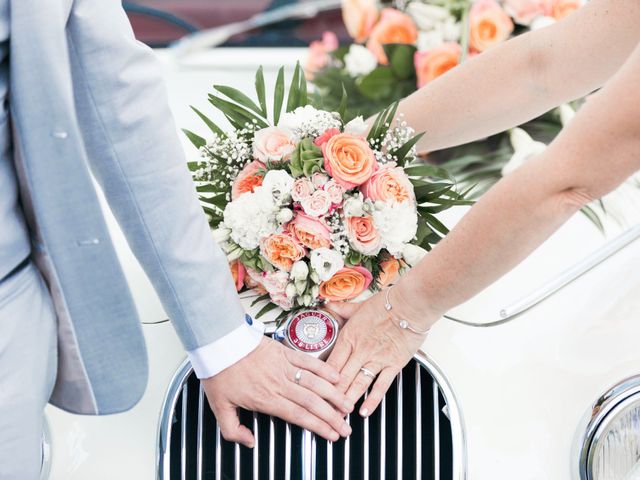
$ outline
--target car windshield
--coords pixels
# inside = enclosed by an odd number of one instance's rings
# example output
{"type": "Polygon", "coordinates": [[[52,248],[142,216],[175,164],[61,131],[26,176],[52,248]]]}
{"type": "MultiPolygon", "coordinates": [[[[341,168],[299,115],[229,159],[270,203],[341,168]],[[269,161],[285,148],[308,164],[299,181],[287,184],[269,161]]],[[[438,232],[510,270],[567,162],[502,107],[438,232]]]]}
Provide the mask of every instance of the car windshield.
{"type": "Polygon", "coordinates": [[[344,43],[349,39],[343,24],[340,11],[340,1],[296,0],[133,0],[123,2],[137,38],[152,47],[164,47],[188,34],[247,20],[261,13],[278,11],[283,8],[316,4],[323,6],[323,10],[311,18],[284,20],[234,36],[222,45],[233,47],[303,47],[322,36],[324,31],[334,31],[344,43]]]}

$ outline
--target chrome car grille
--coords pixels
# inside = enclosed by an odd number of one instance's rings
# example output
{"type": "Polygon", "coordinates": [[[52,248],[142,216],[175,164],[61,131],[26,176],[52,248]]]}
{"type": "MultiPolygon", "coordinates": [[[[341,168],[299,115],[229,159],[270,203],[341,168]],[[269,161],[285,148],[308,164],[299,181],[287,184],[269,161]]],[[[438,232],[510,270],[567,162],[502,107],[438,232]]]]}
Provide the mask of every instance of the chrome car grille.
{"type": "Polygon", "coordinates": [[[254,432],[256,439],[255,449],[250,449],[225,441],[221,436],[200,384],[187,363],[183,364],[169,388],[162,414],[159,433],[158,478],[168,480],[266,479],[270,480],[397,479],[459,480],[464,478],[464,442],[459,412],[449,389],[439,372],[423,356],[417,356],[399,375],[376,412],[369,419],[363,419],[356,413],[348,417],[354,433],[347,439],[332,443],[276,418],[245,411],[241,412],[241,421],[254,432]]]}

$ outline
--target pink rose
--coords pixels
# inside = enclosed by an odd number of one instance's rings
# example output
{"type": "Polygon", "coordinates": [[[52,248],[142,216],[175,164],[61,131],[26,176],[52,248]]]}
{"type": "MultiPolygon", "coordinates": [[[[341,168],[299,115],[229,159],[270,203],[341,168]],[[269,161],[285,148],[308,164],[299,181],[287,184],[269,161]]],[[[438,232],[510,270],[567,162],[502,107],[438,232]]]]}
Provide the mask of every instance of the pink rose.
{"type": "Polygon", "coordinates": [[[291,309],[293,305],[293,299],[286,296],[286,288],[289,282],[289,274],[281,270],[277,270],[273,272],[265,272],[263,275],[262,284],[269,294],[273,302],[285,310],[291,309]]]}
{"type": "Polygon", "coordinates": [[[323,190],[316,190],[312,195],[301,201],[301,204],[306,214],[313,217],[320,217],[325,215],[329,210],[332,204],[329,194],[323,190]]]}
{"type": "Polygon", "coordinates": [[[347,190],[360,185],[367,181],[378,168],[378,164],[372,151],[366,139],[346,133],[342,133],[337,135],[332,136],[327,142],[322,145],[324,160],[324,168],[333,179],[337,183],[347,190]]]}
{"type": "Polygon", "coordinates": [[[291,131],[285,128],[277,127],[270,127],[256,131],[254,135],[253,152],[255,158],[263,162],[279,162],[287,160],[296,147],[293,135],[291,131]]]}
{"type": "Polygon", "coordinates": [[[362,185],[360,189],[365,197],[373,201],[394,202],[400,203],[415,200],[413,185],[404,171],[403,167],[398,167],[393,164],[387,164],[374,173],[366,183],[362,185]]]}
{"type": "Polygon", "coordinates": [[[327,248],[331,246],[331,231],[325,222],[302,213],[298,212],[292,221],[287,224],[288,229],[302,245],[312,250],[323,247],[327,248]]]}
{"type": "Polygon", "coordinates": [[[256,160],[247,164],[238,175],[234,181],[232,187],[232,200],[235,200],[244,193],[253,192],[255,188],[261,185],[263,181],[266,167],[262,162],[256,160]]]}
{"type": "Polygon", "coordinates": [[[343,194],[345,193],[345,189],[337,183],[335,181],[331,180],[324,185],[324,191],[326,191],[330,199],[333,204],[341,204],[343,200],[343,194]]]}
{"type": "Polygon", "coordinates": [[[293,201],[300,202],[310,197],[315,189],[311,181],[304,177],[302,177],[295,180],[293,185],[291,194],[293,201]]]}
{"type": "Polygon", "coordinates": [[[328,31],[323,34],[322,40],[317,40],[310,43],[307,59],[304,70],[306,78],[311,81],[314,77],[314,75],[328,64],[330,60],[330,53],[337,49],[339,45],[338,39],[335,33],[328,31]]]}
{"type": "Polygon", "coordinates": [[[320,147],[329,141],[332,137],[341,133],[339,129],[335,128],[331,128],[327,130],[321,135],[314,140],[315,145],[320,147]]]}
{"type": "Polygon", "coordinates": [[[246,274],[244,280],[245,284],[247,288],[255,290],[262,294],[266,293],[266,289],[264,288],[263,283],[264,278],[263,274],[255,270],[246,267],[246,274]]]}
{"type": "Polygon", "coordinates": [[[417,51],[414,56],[414,62],[418,81],[416,85],[420,88],[429,82],[442,75],[459,64],[461,49],[460,45],[454,42],[443,44],[427,51],[417,51]]]}
{"type": "Polygon", "coordinates": [[[378,17],[377,0],[343,0],[342,9],[343,20],[349,34],[356,42],[361,43],[365,41],[369,35],[378,17]]]}
{"type": "Polygon", "coordinates": [[[412,18],[408,15],[393,8],[385,8],[382,12],[380,19],[371,32],[367,43],[367,47],[376,57],[379,63],[384,65],[388,64],[388,60],[384,51],[383,45],[388,44],[406,44],[413,45],[417,42],[418,34],[417,28],[412,18]]]}
{"type": "Polygon", "coordinates": [[[482,52],[495,45],[508,39],[514,28],[513,22],[509,16],[495,0],[477,0],[473,5],[470,12],[470,46],[478,52],[482,52]]]}
{"type": "Polygon", "coordinates": [[[504,3],[506,12],[512,16],[517,23],[522,25],[529,26],[534,19],[541,16],[551,16],[553,0],[505,0],[504,3]]]}
{"type": "Polygon", "coordinates": [[[311,181],[316,188],[319,188],[325,185],[329,179],[327,175],[323,173],[319,172],[315,172],[311,177],[311,181]]]}
{"type": "Polygon", "coordinates": [[[346,228],[348,237],[353,248],[357,251],[365,255],[377,255],[381,247],[381,237],[374,225],[372,217],[350,217],[346,219],[346,228]]]}

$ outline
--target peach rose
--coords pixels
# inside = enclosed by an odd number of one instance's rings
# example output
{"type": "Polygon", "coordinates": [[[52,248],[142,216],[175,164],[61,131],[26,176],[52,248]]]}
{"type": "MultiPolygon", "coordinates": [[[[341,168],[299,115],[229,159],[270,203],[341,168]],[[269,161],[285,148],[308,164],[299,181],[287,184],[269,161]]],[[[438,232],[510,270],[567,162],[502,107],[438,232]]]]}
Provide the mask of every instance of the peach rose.
{"type": "Polygon", "coordinates": [[[290,271],[294,263],[305,255],[304,248],[293,238],[286,234],[274,234],[262,240],[260,245],[261,253],[270,263],[281,270],[290,271]]]}
{"type": "Polygon", "coordinates": [[[504,0],[505,9],[509,15],[511,15],[518,24],[529,26],[536,17],[551,16],[553,0],[504,0]]]}
{"type": "Polygon", "coordinates": [[[244,286],[246,271],[245,266],[238,260],[233,261],[229,264],[231,272],[237,291],[239,292],[244,286]]]}
{"type": "Polygon", "coordinates": [[[393,284],[399,277],[400,266],[400,262],[394,257],[389,255],[380,263],[381,270],[377,280],[378,284],[383,287],[393,284]]]}
{"type": "Polygon", "coordinates": [[[310,43],[307,59],[304,70],[306,78],[311,81],[314,77],[314,75],[328,64],[330,60],[330,53],[337,49],[339,45],[338,39],[335,33],[328,31],[323,34],[322,40],[317,40],[310,43]]]}
{"type": "Polygon", "coordinates": [[[321,283],[320,286],[319,296],[324,299],[331,301],[341,301],[353,299],[357,297],[368,288],[372,281],[372,276],[370,272],[364,268],[359,267],[346,267],[340,270],[328,280],[321,283]]]}
{"type": "Polygon", "coordinates": [[[257,186],[261,186],[264,178],[266,166],[261,162],[256,160],[247,164],[240,172],[236,178],[232,186],[232,200],[236,200],[240,196],[245,193],[253,192],[257,186]]]}
{"type": "Polygon", "coordinates": [[[441,45],[427,51],[417,51],[414,56],[414,61],[417,77],[417,85],[419,89],[431,81],[458,65],[461,54],[461,48],[459,44],[454,42],[450,42],[441,45]]]}
{"type": "Polygon", "coordinates": [[[337,183],[347,190],[360,185],[367,181],[378,168],[378,164],[372,151],[368,143],[364,138],[345,133],[341,133],[332,137],[322,146],[324,158],[324,168],[337,183]]]}
{"type": "Polygon", "coordinates": [[[285,128],[272,126],[256,131],[254,135],[253,152],[254,157],[264,163],[269,162],[279,162],[288,160],[291,154],[294,150],[296,146],[292,132],[285,128]]]}
{"type": "Polygon", "coordinates": [[[365,255],[375,255],[380,251],[381,245],[381,238],[379,233],[374,224],[372,217],[350,217],[346,219],[346,230],[352,247],[357,251],[365,255]]]}
{"type": "Polygon", "coordinates": [[[470,46],[477,51],[482,52],[495,45],[507,39],[514,29],[514,24],[509,16],[495,0],[478,0],[473,5],[470,12],[470,46]]]}
{"type": "Polygon", "coordinates": [[[377,20],[378,16],[377,0],[343,0],[342,5],[342,12],[343,20],[349,34],[356,42],[361,43],[365,41],[368,37],[377,20]]]}
{"type": "Polygon", "coordinates": [[[310,197],[314,190],[314,186],[310,180],[304,177],[302,177],[295,180],[293,184],[291,195],[293,200],[299,202],[304,200],[310,197]]]}
{"type": "Polygon", "coordinates": [[[582,6],[582,0],[554,0],[552,9],[551,16],[557,20],[563,19],[564,18],[578,9],[582,6]]]}
{"type": "Polygon", "coordinates": [[[413,186],[402,167],[398,167],[393,164],[387,164],[382,167],[372,175],[370,179],[359,188],[365,197],[373,201],[394,202],[401,203],[409,200],[413,202],[415,198],[413,186]]]}
{"type": "Polygon", "coordinates": [[[392,8],[387,8],[382,11],[379,23],[372,30],[367,43],[367,47],[374,53],[379,63],[384,65],[388,64],[388,60],[384,51],[383,44],[414,44],[417,42],[418,34],[417,28],[412,18],[408,15],[392,8]]]}
{"type": "Polygon", "coordinates": [[[292,221],[288,223],[288,229],[302,245],[312,250],[323,247],[328,248],[331,244],[331,231],[324,221],[311,217],[300,212],[298,212],[292,221]]]}

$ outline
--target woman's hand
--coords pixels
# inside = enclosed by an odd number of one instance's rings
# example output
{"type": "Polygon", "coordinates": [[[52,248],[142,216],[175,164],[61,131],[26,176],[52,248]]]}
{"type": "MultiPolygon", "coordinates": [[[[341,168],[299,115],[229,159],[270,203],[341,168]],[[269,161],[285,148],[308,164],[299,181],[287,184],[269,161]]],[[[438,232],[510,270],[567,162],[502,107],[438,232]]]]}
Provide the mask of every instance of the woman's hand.
{"type": "Polygon", "coordinates": [[[385,308],[385,291],[380,292],[368,300],[360,304],[342,303],[329,303],[327,308],[347,321],[341,331],[327,363],[341,372],[342,380],[339,386],[346,392],[348,401],[355,403],[375,381],[369,373],[377,376],[375,383],[359,412],[363,417],[369,416],[377,407],[388,389],[401,369],[408,363],[424,342],[427,334],[418,334],[399,326],[400,320],[405,320],[417,330],[426,331],[439,316],[418,308],[415,302],[406,302],[403,298],[401,288],[395,288],[388,294],[392,308],[389,312],[385,308]]]}

